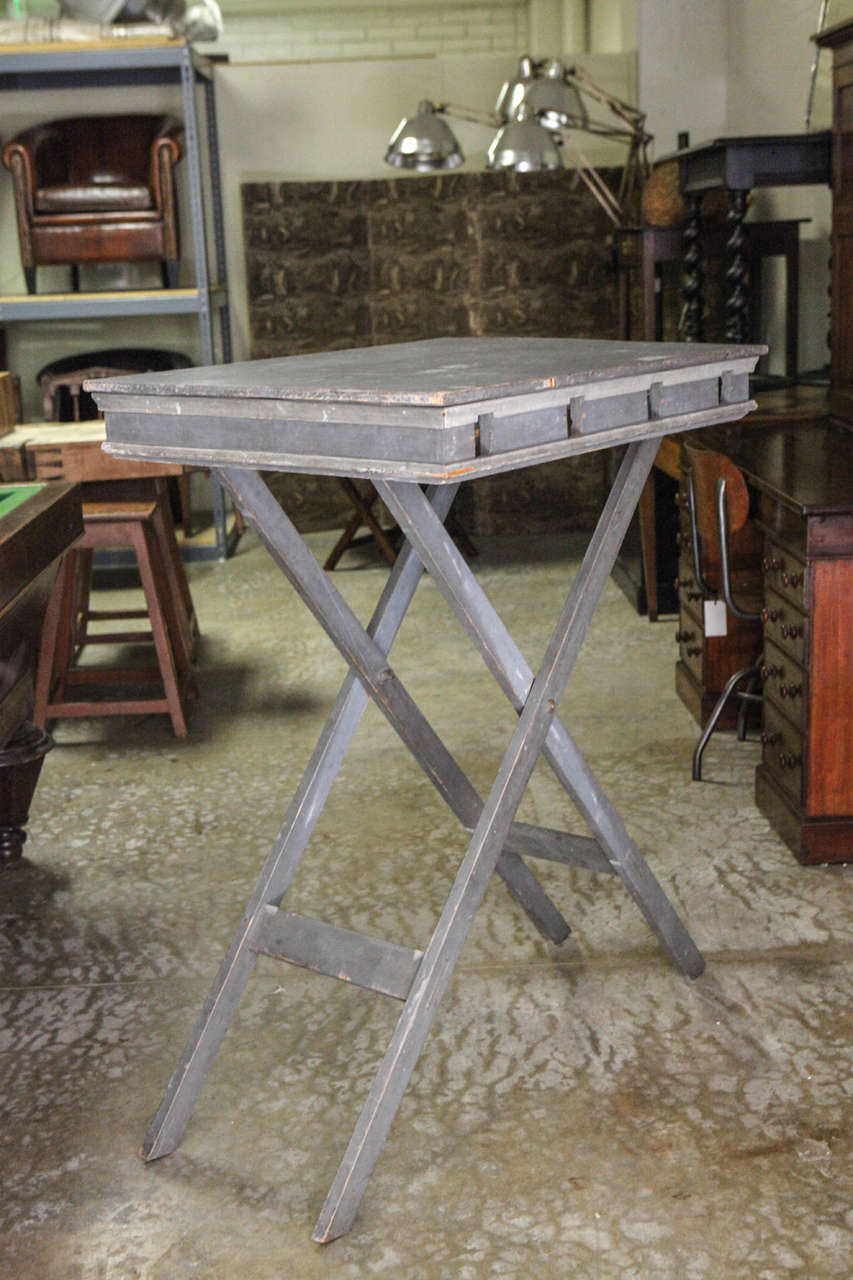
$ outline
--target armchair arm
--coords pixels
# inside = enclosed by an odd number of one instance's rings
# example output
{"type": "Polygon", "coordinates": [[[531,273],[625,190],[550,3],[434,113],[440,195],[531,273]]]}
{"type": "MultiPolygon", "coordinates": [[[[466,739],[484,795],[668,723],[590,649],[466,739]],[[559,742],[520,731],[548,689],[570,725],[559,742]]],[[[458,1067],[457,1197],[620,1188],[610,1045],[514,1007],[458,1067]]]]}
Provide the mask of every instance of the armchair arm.
{"type": "Polygon", "coordinates": [[[34,193],[38,186],[62,182],[66,176],[65,156],[58,133],[51,125],[40,125],[19,134],[3,147],[2,158],[4,166],[11,172],[16,185],[16,198],[22,200],[28,209],[32,212],[34,193]]]}
{"type": "Polygon", "coordinates": [[[164,118],[151,146],[151,174],[150,183],[154,207],[163,219],[164,252],[166,260],[177,261],[180,255],[180,241],[173,173],[174,167],[183,155],[184,128],[181,122],[168,118],[164,118]]]}
{"type": "Polygon", "coordinates": [[[151,144],[150,155],[150,183],[154,196],[156,207],[162,210],[164,197],[171,191],[171,171],[183,156],[184,127],[181,122],[169,117],[164,117],[151,144]]]}

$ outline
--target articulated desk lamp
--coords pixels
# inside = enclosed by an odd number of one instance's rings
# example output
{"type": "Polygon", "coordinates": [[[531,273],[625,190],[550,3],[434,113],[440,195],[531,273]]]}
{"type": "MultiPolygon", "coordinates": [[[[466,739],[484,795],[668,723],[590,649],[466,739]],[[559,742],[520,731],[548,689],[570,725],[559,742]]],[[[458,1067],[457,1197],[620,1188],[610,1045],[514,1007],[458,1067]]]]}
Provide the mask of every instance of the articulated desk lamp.
{"type": "Polygon", "coordinates": [[[425,173],[453,169],[465,161],[459,143],[444,117],[450,116],[497,129],[487,152],[487,168],[528,172],[563,168],[562,150],[571,151],[578,173],[616,226],[629,222],[648,169],[647,147],[652,137],[644,130],[645,114],[601,89],[578,67],[567,68],[556,58],[536,61],[526,55],[520,59],[517,77],[501,86],[494,113],[480,112],[453,104],[422,101],[415,115],[402,120],[391,139],[384,159],[393,166],[425,173]],[[574,135],[580,131],[626,144],[629,150],[618,192],[614,193],[584,155],[574,135]],[[619,125],[590,119],[584,97],[604,105],[621,121],[619,125]]]}

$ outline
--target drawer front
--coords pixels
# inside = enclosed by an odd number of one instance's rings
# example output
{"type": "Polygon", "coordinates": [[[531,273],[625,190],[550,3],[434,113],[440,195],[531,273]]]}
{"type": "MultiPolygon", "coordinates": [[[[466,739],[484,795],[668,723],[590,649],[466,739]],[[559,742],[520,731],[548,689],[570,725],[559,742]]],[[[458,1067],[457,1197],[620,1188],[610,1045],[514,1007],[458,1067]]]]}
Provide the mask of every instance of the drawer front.
{"type": "Polygon", "coordinates": [[[764,649],[764,664],[761,671],[765,699],[772,701],[783,714],[801,731],[804,723],[804,709],[806,701],[806,677],[804,669],[780,649],[768,641],[764,649]]]}
{"type": "Polygon", "coordinates": [[[679,626],[675,636],[679,646],[679,658],[688,668],[698,683],[704,684],[703,676],[704,668],[704,638],[701,626],[695,617],[682,607],[679,617],[679,626]]]}
{"type": "Polygon", "coordinates": [[[773,590],[766,589],[762,618],[765,639],[783,650],[802,666],[806,667],[806,632],[807,620],[805,615],[794,608],[792,604],[773,590]]]}
{"type": "Polygon", "coordinates": [[[805,562],[797,558],[789,551],[783,549],[769,539],[765,544],[765,552],[761,565],[765,592],[771,590],[783,596],[801,612],[806,612],[806,578],[807,570],[805,562]]]}
{"type": "Polygon", "coordinates": [[[678,564],[678,577],[676,581],[676,587],[683,607],[686,607],[699,615],[702,613],[702,602],[704,597],[695,580],[692,563],[683,549],[678,564]]]}
{"type": "Polygon", "coordinates": [[[800,808],[803,803],[803,760],[804,738],[769,701],[765,701],[763,718],[762,747],[763,763],[776,781],[792,798],[800,808]]]}

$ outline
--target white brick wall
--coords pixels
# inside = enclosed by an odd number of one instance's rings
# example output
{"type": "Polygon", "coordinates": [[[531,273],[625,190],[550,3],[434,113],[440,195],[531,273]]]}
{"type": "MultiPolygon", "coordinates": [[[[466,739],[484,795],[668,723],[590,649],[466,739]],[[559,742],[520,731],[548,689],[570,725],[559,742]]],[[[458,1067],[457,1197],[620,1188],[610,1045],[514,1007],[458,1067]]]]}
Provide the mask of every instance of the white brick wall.
{"type": "Polygon", "coordinates": [[[290,10],[273,14],[229,14],[225,8],[223,37],[217,44],[199,47],[212,52],[227,52],[232,62],[276,61],[428,55],[448,52],[517,53],[527,46],[529,0],[500,0],[490,3],[463,3],[411,4],[396,9],[387,4],[353,8],[290,10]]]}

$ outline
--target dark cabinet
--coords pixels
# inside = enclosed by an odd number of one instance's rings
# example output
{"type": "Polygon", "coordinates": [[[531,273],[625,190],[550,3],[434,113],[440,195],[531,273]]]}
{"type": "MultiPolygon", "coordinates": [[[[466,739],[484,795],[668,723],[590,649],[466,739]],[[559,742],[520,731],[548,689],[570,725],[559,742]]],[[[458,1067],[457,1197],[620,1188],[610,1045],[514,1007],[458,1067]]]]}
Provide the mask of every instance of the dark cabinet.
{"type": "Polygon", "coordinates": [[[818,44],[831,50],[833,59],[832,184],[830,347],[831,397],[832,412],[853,423],[853,302],[849,283],[853,280],[853,22],[848,21],[830,28],[817,37],[818,44]]]}
{"type": "Polygon", "coordinates": [[[723,450],[742,469],[753,496],[753,526],[764,540],[758,568],[763,594],[763,711],[762,760],[756,772],[756,796],[759,807],[803,863],[853,861],[853,533],[853,431],[826,417],[784,427],[739,428],[713,436],[713,447],[723,450]]]}

